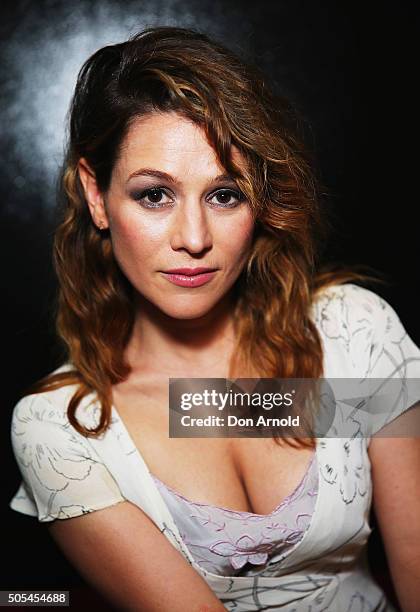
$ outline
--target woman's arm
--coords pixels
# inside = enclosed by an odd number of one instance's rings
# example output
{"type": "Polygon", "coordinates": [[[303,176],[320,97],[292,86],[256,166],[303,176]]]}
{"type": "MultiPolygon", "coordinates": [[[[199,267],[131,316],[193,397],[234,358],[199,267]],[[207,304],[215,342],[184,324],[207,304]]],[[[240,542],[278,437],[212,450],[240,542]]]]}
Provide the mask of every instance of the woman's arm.
{"type": "Polygon", "coordinates": [[[409,438],[373,437],[370,443],[369,456],[372,464],[373,498],[374,507],[383,539],[389,565],[398,599],[403,612],[418,612],[420,599],[420,438],[409,438]]]}
{"type": "Polygon", "coordinates": [[[113,602],[119,609],[146,612],[156,612],[166,610],[173,612],[223,612],[225,608],[198,572],[194,570],[143,511],[129,502],[123,502],[107,508],[74,518],[54,521],[49,528],[51,534],[67,557],[86,579],[113,602]]]}

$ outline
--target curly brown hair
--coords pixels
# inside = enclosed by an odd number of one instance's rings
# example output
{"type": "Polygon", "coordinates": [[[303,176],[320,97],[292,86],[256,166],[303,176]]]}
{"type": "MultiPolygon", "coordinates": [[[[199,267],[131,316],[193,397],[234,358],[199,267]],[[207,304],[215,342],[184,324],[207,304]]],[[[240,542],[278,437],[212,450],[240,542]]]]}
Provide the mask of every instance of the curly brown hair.
{"type": "Polygon", "coordinates": [[[68,405],[68,421],[83,435],[95,436],[105,431],[111,421],[112,386],[127,378],[131,370],[123,355],[135,320],[133,289],[114,260],[109,231],[100,232],[92,220],[78,174],[78,161],[84,157],[95,173],[100,190],[106,193],[121,143],[134,119],[151,112],[177,111],[203,128],[222,165],[236,180],[249,202],[256,225],[251,254],[235,285],[237,298],[234,315],[237,340],[228,375],[240,377],[243,372],[266,377],[317,378],[323,375],[323,352],[319,332],[310,317],[310,309],[316,293],[328,285],[352,281],[366,281],[373,277],[351,269],[337,268],[318,270],[318,246],[328,226],[321,212],[319,189],[309,158],[296,134],[296,113],[288,102],[271,91],[260,71],[203,34],[192,30],[170,27],[145,29],[123,43],[104,47],[92,55],[81,68],[70,110],[70,129],[67,153],[62,175],[63,211],[55,234],[53,259],[59,287],[56,308],[56,328],[73,369],[48,375],[25,390],[24,394],[41,392],[76,383],[78,388],[68,405]],[[96,392],[101,408],[100,420],[96,428],[88,430],[77,421],[75,413],[81,399],[92,391],[96,392]],[[242,171],[234,165],[231,154],[232,144],[238,148],[246,162],[242,171]]]}

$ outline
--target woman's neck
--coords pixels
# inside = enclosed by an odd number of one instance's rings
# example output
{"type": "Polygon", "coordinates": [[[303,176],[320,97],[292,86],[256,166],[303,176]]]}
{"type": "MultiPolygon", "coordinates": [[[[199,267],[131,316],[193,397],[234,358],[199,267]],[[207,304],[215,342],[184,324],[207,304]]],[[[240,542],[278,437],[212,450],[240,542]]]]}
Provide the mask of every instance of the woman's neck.
{"type": "Polygon", "coordinates": [[[234,345],[235,339],[233,322],[234,302],[232,295],[228,294],[210,311],[201,317],[193,319],[176,319],[167,315],[147,300],[139,296],[137,303],[137,313],[131,337],[126,350],[126,356],[134,372],[161,375],[165,377],[227,377],[230,358],[234,345]]]}

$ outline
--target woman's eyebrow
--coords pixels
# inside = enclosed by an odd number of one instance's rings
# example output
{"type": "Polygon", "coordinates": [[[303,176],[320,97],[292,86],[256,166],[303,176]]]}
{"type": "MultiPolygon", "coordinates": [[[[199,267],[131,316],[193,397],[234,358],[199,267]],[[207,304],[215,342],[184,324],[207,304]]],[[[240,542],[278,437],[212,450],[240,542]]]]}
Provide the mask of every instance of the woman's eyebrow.
{"type": "Polygon", "coordinates": [[[134,177],[143,176],[148,176],[156,178],[167,181],[174,184],[178,184],[180,182],[169,174],[155,169],[149,168],[143,168],[133,172],[129,175],[128,180],[134,177]]]}
{"type": "Polygon", "coordinates": [[[235,181],[234,177],[229,174],[223,174],[214,178],[211,182],[215,182],[218,183],[228,181],[235,182],[235,181]]]}
{"type": "MultiPolygon", "coordinates": [[[[165,172],[150,168],[142,168],[135,171],[130,174],[127,180],[128,181],[132,178],[140,176],[146,176],[161,179],[159,180],[164,180],[173,184],[181,184],[176,178],[165,172]]],[[[235,179],[231,175],[227,174],[222,174],[214,178],[209,181],[210,182],[220,183],[226,181],[230,181],[235,182],[235,179]]]]}

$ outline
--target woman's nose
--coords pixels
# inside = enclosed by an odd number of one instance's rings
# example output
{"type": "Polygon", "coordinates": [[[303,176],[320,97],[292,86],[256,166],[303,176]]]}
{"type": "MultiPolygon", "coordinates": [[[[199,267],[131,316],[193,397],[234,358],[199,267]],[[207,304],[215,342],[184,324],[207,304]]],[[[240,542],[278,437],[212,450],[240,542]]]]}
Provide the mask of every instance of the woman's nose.
{"type": "Polygon", "coordinates": [[[179,203],[178,208],[173,219],[173,225],[171,229],[171,245],[174,250],[185,249],[192,253],[199,253],[205,249],[212,246],[212,237],[205,207],[200,200],[193,198],[189,198],[179,203]]]}

